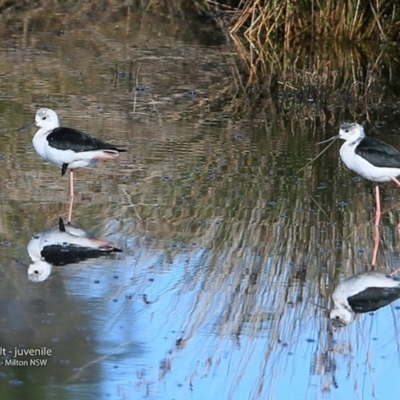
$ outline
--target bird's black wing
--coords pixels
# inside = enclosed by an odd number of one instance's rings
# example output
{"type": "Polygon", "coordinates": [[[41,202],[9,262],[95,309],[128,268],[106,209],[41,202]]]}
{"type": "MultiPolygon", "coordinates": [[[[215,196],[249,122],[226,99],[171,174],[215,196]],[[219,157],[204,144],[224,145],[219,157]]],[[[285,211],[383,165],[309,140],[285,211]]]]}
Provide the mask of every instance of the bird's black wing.
{"type": "Polygon", "coordinates": [[[70,128],[60,127],[55,129],[47,136],[47,140],[50,146],[59,150],[71,150],[77,152],[81,152],[97,150],[112,150],[120,152],[124,152],[125,150],[119,149],[115,146],[111,144],[92,137],[80,131],[70,128]]]}
{"type": "Polygon", "coordinates": [[[371,137],[367,136],[360,141],[359,145],[355,148],[355,153],[359,155],[375,166],[378,167],[385,167],[400,168],[400,152],[396,149],[390,145],[378,139],[371,137]]]}
{"type": "Polygon", "coordinates": [[[355,295],[348,298],[348,302],[354,312],[358,313],[362,313],[374,311],[389,304],[400,297],[400,287],[384,288],[370,287],[355,295]]]}

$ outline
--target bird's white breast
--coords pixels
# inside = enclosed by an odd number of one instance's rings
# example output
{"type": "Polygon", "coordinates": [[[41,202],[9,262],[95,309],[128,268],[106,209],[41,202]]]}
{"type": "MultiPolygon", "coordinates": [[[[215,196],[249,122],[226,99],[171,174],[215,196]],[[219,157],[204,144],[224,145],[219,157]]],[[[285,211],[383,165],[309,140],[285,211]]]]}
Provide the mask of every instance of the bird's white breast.
{"type": "Polygon", "coordinates": [[[35,135],[34,136],[32,142],[36,152],[41,156],[41,157],[46,159],[46,146],[47,142],[46,138],[48,133],[47,131],[43,129],[39,129],[35,135]]]}

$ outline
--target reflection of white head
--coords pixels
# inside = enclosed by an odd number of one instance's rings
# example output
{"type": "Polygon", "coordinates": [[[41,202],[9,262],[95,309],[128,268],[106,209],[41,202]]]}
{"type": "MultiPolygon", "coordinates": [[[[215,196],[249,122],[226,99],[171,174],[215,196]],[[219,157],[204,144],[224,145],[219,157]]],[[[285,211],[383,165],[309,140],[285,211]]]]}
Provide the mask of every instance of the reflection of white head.
{"type": "Polygon", "coordinates": [[[51,272],[52,268],[52,265],[44,261],[37,261],[35,262],[29,266],[27,273],[28,275],[28,279],[34,282],[42,282],[46,280],[49,276],[51,272]]]}
{"type": "Polygon", "coordinates": [[[345,308],[340,308],[342,309],[335,309],[330,312],[330,318],[334,326],[341,327],[346,326],[353,322],[355,318],[355,313],[345,308]]]}

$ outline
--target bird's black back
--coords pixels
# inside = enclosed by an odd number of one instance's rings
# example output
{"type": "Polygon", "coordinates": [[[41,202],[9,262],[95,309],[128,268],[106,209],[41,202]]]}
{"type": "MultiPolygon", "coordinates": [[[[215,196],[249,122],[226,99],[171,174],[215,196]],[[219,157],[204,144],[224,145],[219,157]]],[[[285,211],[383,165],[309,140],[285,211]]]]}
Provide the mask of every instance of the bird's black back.
{"type": "Polygon", "coordinates": [[[47,136],[47,140],[50,146],[59,150],[71,150],[77,152],[81,152],[97,150],[112,150],[120,152],[124,152],[125,150],[120,149],[113,145],[90,136],[83,132],[74,129],[62,127],[57,127],[47,136]]]}
{"type": "Polygon", "coordinates": [[[375,166],[378,167],[385,167],[400,168],[400,152],[392,146],[378,139],[372,137],[366,136],[360,142],[356,148],[355,153],[359,155],[375,166]]]}

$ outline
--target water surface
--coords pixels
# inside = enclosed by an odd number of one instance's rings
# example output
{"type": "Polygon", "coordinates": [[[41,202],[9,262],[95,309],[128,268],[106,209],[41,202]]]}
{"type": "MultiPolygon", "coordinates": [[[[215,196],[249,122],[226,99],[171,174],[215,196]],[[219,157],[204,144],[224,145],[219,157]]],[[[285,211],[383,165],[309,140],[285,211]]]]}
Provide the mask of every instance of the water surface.
{"type": "MultiPolygon", "coordinates": [[[[52,352],[45,367],[0,365],[1,399],[15,399],[29,394],[29,399],[118,399],[286,399],[361,398],[389,398],[400,386],[394,372],[399,368],[398,303],[357,318],[352,325],[335,331],[328,322],[327,311],[332,307],[331,294],[340,280],[369,269],[372,254],[374,203],[372,184],[358,178],[338,162],[338,142],[314,162],[309,163],[321,148],[314,144],[336,134],[344,109],[330,109],[330,120],[318,113],[299,120],[277,111],[267,110],[261,118],[232,118],[223,104],[212,101],[222,82],[231,80],[236,51],[223,35],[202,25],[182,26],[143,15],[117,12],[104,21],[87,11],[77,19],[27,15],[14,27],[3,21],[4,40],[0,50],[2,133],[0,137],[0,234],[0,287],[1,311],[0,346],[7,350],[48,347],[52,352]],[[55,108],[64,126],[75,127],[129,149],[117,162],[102,163],[91,169],[77,171],[73,223],[115,243],[124,253],[54,267],[49,278],[41,284],[27,280],[27,244],[32,236],[57,223],[59,216],[66,217],[68,202],[68,178],[36,155],[30,143],[35,129],[18,133],[14,130],[31,121],[38,106],[55,108]]],[[[388,183],[383,190],[383,217],[377,269],[385,273],[399,266],[397,229],[398,189],[388,183]]],[[[396,112],[389,104],[368,115],[367,127],[374,134],[398,147],[396,112]]],[[[359,123],[367,118],[360,110],[359,123]]]]}

